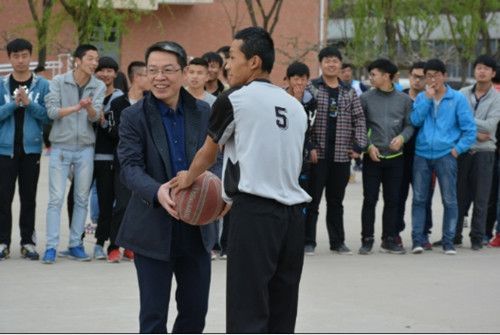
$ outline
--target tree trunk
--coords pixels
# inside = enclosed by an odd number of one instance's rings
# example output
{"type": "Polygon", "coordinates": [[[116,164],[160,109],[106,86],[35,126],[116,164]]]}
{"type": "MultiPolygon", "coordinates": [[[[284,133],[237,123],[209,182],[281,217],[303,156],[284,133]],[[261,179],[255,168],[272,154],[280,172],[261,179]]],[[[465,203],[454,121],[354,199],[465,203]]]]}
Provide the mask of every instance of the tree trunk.
{"type": "Polygon", "coordinates": [[[467,78],[468,63],[469,63],[467,59],[464,57],[460,57],[460,76],[461,74],[460,81],[462,87],[463,87],[467,78]]]}
{"type": "Polygon", "coordinates": [[[394,9],[394,4],[392,0],[386,0],[383,5],[384,15],[384,28],[386,36],[388,49],[388,58],[395,61],[396,57],[396,50],[397,46],[396,35],[397,31],[395,26],[394,9]]]}
{"type": "Polygon", "coordinates": [[[480,8],[481,26],[480,31],[481,37],[483,41],[483,50],[484,48],[486,54],[491,55],[492,55],[492,50],[491,45],[490,36],[487,23],[487,5],[485,0],[481,0],[480,3],[480,8]]]}

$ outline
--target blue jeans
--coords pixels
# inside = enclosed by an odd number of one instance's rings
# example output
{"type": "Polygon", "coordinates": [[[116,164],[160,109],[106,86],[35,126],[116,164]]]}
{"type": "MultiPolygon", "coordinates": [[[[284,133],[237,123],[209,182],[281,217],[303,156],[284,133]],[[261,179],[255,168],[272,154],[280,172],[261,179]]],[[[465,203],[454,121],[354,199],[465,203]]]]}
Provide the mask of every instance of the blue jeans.
{"type": "Polygon", "coordinates": [[[438,179],[444,208],[443,227],[443,248],[448,249],[453,247],[453,240],[455,236],[455,231],[458,218],[457,187],[457,160],[450,154],[438,159],[430,160],[416,155],[413,168],[413,192],[412,215],[412,235],[413,247],[421,246],[424,242],[424,229],[426,218],[426,207],[428,199],[430,195],[430,188],[432,172],[434,171],[438,179]]]}
{"type": "Polygon", "coordinates": [[[94,147],[88,147],[76,150],[67,150],[56,147],[52,147],[49,165],[49,199],[46,218],[47,224],[47,249],[52,248],[57,249],[59,242],[59,238],[61,214],[61,209],[63,204],[67,180],[71,164],[74,168],[74,207],[70,232],[69,247],[74,247],[81,244],[81,236],[84,230],[85,218],[86,220],[89,193],[93,175],[94,147]]]}

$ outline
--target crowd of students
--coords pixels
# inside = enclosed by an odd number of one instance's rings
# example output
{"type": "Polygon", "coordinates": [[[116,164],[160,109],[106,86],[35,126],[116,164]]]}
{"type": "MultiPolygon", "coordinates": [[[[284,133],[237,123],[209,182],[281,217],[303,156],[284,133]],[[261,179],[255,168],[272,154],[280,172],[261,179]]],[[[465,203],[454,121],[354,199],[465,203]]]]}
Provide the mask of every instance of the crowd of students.
{"type": "Polygon", "coordinates": [[[322,73],[320,77],[310,81],[306,88],[303,83],[309,79],[309,73],[304,64],[292,64],[290,78],[305,78],[302,84],[296,84],[298,79],[291,79],[289,92],[298,98],[302,97],[305,110],[314,112],[309,131],[310,164],[300,179],[310,181],[305,187],[314,199],[306,209],[306,234],[304,251],[306,255],[314,255],[316,244],[316,225],[319,203],[324,188],[327,205],[326,221],[331,251],[348,256],[353,252],[345,245],[342,203],[349,178],[350,160],[358,158],[363,153],[362,169],[364,197],[361,214],[361,244],[359,254],[366,255],[373,252],[375,211],[381,184],[384,200],[380,251],[395,254],[405,254],[401,236],[406,225],[403,217],[411,184],[413,192],[411,220],[412,253],[418,254],[439,246],[448,256],[456,253],[456,246],[461,246],[464,219],[473,203],[470,238],[472,250],[480,250],[484,245],[500,247],[499,223],[500,209],[498,194],[500,96],[498,67],[494,59],[486,55],[478,56],[473,65],[475,84],[457,91],[447,84],[446,65],[437,58],[413,63],[409,71],[410,87],[404,90],[395,85],[399,71],[396,65],[388,59],[379,58],[368,65],[371,90],[353,80],[351,65],[342,63],[342,55],[335,47],[326,47],[320,51],[318,57],[322,73]],[[432,197],[437,179],[440,187],[444,210],[442,239],[431,243],[429,237],[432,226],[432,197]],[[315,98],[316,108],[311,108],[310,95],[315,98]],[[497,221],[496,234],[492,231],[497,221]]]}
{"type": "MultiPolygon", "coordinates": [[[[318,53],[321,75],[311,80],[308,66],[297,61],[288,67],[285,79],[285,90],[302,103],[309,119],[300,183],[313,199],[305,208],[305,255],[314,255],[319,204],[324,190],[327,206],[326,220],[330,249],[338,254],[352,254],[345,241],[342,205],[353,159],[363,176],[363,202],[360,220],[361,236],[360,254],[371,254],[374,242],[375,209],[382,185],[384,205],[382,217],[381,251],[398,254],[405,253],[400,235],[405,228],[404,214],[411,184],[413,195],[411,220],[412,252],[417,254],[441,245],[446,254],[454,254],[462,242],[464,219],[472,206],[470,239],[473,251],[485,245],[500,247],[500,235],[494,233],[494,224],[498,219],[498,122],[500,118],[497,65],[493,58],[485,55],[479,56],[474,63],[475,84],[456,91],[447,84],[446,65],[438,59],[414,63],[409,70],[410,87],[403,91],[393,83],[400,70],[389,59],[377,59],[367,66],[371,87],[353,79],[353,65],[343,62],[341,53],[330,45],[318,53]],[[432,244],[429,237],[433,225],[431,202],[437,179],[441,190],[444,210],[442,239],[432,244]]],[[[120,166],[116,152],[121,111],[139,101],[150,88],[146,65],[143,61],[132,61],[126,70],[130,85],[115,86],[120,71],[117,62],[109,57],[101,57],[93,45],[81,45],[74,51],[74,69],[53,78],[50,82],[29,70],[32,46],[28,40],[17,39],[8,43],[7,52],[13,68],[0,87],[0,164],[3,172],[0,177],[0,259],[8,258],[10,252],[12,220],[11,207],[17,179],[21,203],[20,221],[21,255],[36,261],[35,204],[43,130],[49,130],[50,161],[49,166],[49,199],[46,218],[47,240],[44,263],[56,261],[62,208],[67,180],[71,180],[68,202],[70,236],[67,250],[59,251],[59,256],[82,260],[92,259],[83,248],[90,186],[95,182],[96,200],[93,206],[97,223],[93,258],[117,262],[122,259],[133,260],[133,252],[126,249],[121,252],[115,241],[131,192],[120,182],[120,166]],[[109,240],[106,252],[103,244],[109,240]]],[[[223,48],[191,59],[185,72],[185,87],[190,94],[212,106],[217,96],[228,89],[225,65],[230,47],[223,48]]],[[[211,257],[226,258],[229,215],[217,223],[220,238],[211,257]]],[[[211,170],[222,177],[222,153],[218,153],[218,162],[211,170]]]]}

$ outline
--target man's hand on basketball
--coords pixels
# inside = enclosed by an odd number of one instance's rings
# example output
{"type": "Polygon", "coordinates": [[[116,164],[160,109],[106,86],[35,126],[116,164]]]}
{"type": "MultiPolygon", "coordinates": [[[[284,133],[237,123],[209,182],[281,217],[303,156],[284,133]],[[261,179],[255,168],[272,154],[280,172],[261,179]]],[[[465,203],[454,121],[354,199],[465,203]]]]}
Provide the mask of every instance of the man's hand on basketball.
{"type": "Polygon", "coordinates": [[[195,179],[189,178],[189,176],[188,171],[178,171],[177,176],[173,178],[170,182],[171,187],[174,193],[172,194],[175,194],[181,190],[187,188],[193,184],[194,180],[195,179]]]}
{"type": "Polygon", "coordinates": [[[170,215],[178,220],[179,220],[179,215],[175,208],[176,205],[172,199],[171,194],[170,196],[171,187],[172,189],[171,184],[172,180],[162,185],[161,185],[158,191],[157,196],[159,202],[167,211],[170,215]]]}

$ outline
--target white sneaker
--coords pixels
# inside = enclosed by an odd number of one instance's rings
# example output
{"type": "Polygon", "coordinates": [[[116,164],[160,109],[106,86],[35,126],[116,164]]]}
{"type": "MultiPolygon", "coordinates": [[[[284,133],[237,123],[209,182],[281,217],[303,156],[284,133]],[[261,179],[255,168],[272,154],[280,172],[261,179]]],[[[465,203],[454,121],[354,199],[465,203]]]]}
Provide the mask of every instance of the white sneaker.
{"type": "Polygon", "coordinates": [[[456,255],[457,253],[455,249],[446,249],[448,250],[444,250],[444,254],[447,255],[456,255]]]}
{"type": "Polygon", "coordinates": [[[423,247],[419,246],[417,246],[413,248],[412,251],[413,254],[419,254],[423,253],[424,250],[423,247]]]}

